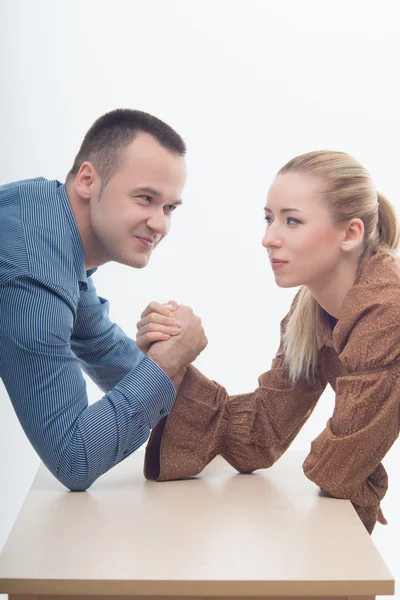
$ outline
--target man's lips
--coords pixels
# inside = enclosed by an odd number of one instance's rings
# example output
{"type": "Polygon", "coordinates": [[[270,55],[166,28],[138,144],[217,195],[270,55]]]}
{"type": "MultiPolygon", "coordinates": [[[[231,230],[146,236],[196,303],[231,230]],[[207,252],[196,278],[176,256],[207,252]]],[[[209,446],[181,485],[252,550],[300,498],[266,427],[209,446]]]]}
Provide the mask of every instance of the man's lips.
{"type": "Polygon", "coordinates": [[[154,238],[147,237],[135,236],[137,240],[145,246],[147,247],[151,247],[155,245],[156,241],[154,238]]]}

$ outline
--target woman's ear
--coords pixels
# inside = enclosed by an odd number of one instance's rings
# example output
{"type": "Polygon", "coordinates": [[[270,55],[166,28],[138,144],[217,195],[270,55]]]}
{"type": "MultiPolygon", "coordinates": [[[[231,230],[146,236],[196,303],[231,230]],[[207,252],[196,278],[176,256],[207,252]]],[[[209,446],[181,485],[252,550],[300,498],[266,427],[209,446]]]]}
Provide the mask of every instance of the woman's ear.
{"type": "Polygon", "coordinates": [[[344,237],[342,243],[342,249],[346,252],[353,251],[359,247],[363,240],[364,232],[364,224],[362,220],[358,218],[353,218],[348,224],[346,228],[344,237]]]}

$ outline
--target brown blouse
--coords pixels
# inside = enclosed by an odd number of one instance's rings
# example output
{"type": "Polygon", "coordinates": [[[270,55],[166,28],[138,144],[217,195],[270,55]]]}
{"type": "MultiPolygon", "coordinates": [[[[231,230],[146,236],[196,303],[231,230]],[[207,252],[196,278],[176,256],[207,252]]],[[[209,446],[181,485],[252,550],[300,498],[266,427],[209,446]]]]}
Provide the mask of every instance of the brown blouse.
{"type": "MultiPolygon", "coordinates": [[[[360,262],[354,285],[345,297],[340,319],[333,328],[328,314],[317,305],[317,329],[318,365],[315,381],[291,383],[283,359],[282,341],[271,369],[259,377],[259,387],[252,393],[230,396],[222,386],[208,379],[193,366],[189,367],[170,415],[162,420],[153,430],[146,449],[145,477],[159,481],[184,478],[197,475],[219,453],[238,471],[247,473],[270,466],[285,452],[312,412],[327,383],[336,391],[334,412],[323,431],[311,444],[311,450],[303,465],[305,475],[331,496],[349,499],[369,532],[374,528],[380,503],[387,490],[388,478],[381,461],[398,436],[400,423],[400,270],[398,261],[386,254],[376,254],[360,262]]],[[[290,312],[280,324],[283,333],[290,312]]]]}

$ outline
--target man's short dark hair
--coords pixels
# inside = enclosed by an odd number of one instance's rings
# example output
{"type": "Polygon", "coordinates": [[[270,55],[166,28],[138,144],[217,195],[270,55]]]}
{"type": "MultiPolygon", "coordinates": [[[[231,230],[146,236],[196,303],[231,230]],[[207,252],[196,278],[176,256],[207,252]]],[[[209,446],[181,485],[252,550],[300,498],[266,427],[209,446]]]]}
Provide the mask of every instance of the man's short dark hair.
{"type": "Polygon", "coordinates": [[[122,151],[128,147],[138,133],[142,132],[151,135],[166,149],[180,156],[184,156],[186,152],[186,146],[180,135],[168,125],[156,117],[142,111],[127,109],[116,109],[98,118],[87,132],[67,178],[76,176],[82,164],[86,161],[92,162],[99,174],[104,187],[121,164],[122,151]]]}

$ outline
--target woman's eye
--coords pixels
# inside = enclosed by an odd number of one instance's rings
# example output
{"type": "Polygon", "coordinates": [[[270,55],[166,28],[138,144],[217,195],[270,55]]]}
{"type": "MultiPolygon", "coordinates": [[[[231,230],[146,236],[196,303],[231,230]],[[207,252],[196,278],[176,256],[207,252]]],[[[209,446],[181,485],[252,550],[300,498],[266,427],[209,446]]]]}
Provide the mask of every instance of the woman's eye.
{"type": "MultiPolygon", "coordinates": [[[[301,223],[302,222],[292,217],[287,217],[286,221],[288,225],[296,225],[301,223]]],[[[270,215],[266,215],[264,218],[266,223],[270,225],[273,221],[272,217],[270,215]]]]}

